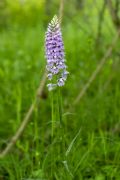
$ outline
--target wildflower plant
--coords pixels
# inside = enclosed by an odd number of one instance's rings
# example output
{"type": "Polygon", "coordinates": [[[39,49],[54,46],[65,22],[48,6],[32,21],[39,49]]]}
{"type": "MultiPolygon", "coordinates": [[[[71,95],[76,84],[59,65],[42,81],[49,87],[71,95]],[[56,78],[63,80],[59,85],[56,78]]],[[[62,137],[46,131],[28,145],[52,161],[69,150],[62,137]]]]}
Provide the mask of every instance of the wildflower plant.
{"type": "MultiPolygon", "coordinates": [[[[62,35],[60,27],[60,23],[56,15],[55,15],[51,21],[48,26],[47,31],[45,35],[45,53],[47,61],[46,70],[47,68],[47,76],[50,83],[47,84],[48,90],[52,92],[50,93],[51,97],[51,137],[53,141],[53,139],[55,135],[54,131],[56,124],[60,127],[56,135],[57,135],[59,144],[58,149],[59,147],[59,152],[61,152],[63,151],[64,143],[64,131],[63,127],[62,110],[62,103],[61,86],[64,86],[66,80],[69,73],[67,70],[67,67],[65,63],[65,57],[64,46],[62,38],[62,35]],[[53,89],[56,89],[56,91],[53,91],[53,89]]],[[[51,161],[54,161],[54,155],[52,152],[51,157],[51,161]]],[[[53,168],[51,166],[51,172],[53,172],[53,168]]]]}
{"type": "Polygon", "coordinates": [[[60,26],[60,22],[56,15],[55,15],[51,21],[48,25],[47,31],[45,35],[45,53],[47,61],[46,70],[47,68],[47,76],[50,83],[47,84],[48,90],[53,92],[49,93],[51,94],[52,110],[52,122],[51,120],[52,126],[52,130],[51,135],[53,138],[54,132],[55,124],[59,122],[61,128],[62,126],[62,102],[61,89],[60,87],[64,86],[66,79],[67,81],[67,76],[69,73],[67,70],[67,66],[65,62],[66,62],[65,58],[64,45],[63,43],[61,30],[60,26]],[[58,91],[52,91],[53,89],[55,89],[58,91]]]}
{"type": "Polygon", "coordinates": [[[48,80],[51,81],[48,85],[47,83],[48,89],[48,90],[52,90],[58,86],[64,86],[65,82],[67,78],[68,73],[66,64],[65,63],[65,59],[64,46],[62,38],[62,35],[60,27],[60,23],[56,15],[55,15],[49,24],[47,30],[45,37],[45,48],[47,63],[46,68],[48,73],[47,74],[48,80]]]}

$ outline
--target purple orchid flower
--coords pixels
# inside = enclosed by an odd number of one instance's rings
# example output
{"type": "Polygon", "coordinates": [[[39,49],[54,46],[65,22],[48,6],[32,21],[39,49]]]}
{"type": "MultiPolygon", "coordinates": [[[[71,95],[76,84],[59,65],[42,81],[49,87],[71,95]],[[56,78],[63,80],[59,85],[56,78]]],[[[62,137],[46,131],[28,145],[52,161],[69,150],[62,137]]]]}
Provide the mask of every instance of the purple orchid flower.
{"type": "Polygon", "coordinates": [[[67,67],[65,63],[65,59],[64,46],[62,38],[61,30],[60,28],[59,21],[56,15],[55,15],[49,24],[47,30],[45,37],[45,44],[46,54],[47,64],[46,68],[48,73],[47,78],[48,76],[48,80],[52,81],[51,83],[46,86],[48,86],[48,90],[53,90],[55,87],[60,86],[64,86],[66,80],[69,73],[67,70],[67,67]]]}

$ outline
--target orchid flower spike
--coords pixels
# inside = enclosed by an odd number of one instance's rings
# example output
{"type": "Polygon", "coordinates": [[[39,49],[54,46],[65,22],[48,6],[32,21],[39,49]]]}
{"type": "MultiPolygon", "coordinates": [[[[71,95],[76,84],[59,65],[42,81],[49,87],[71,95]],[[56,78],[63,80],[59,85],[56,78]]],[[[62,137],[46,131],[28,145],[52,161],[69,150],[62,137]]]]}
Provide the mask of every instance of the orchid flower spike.
{"type": "Polygon", "coordinates": [[[62,37],[59,20],[58,19],[56,15],[55,15],[49,24],[47,30],[45,37],[45,51],[47,62],[46,68],[47,70],[47,76],[49,81],[51,81],[52,82],[47,85],[48,86],[48,90],[53,90],[55,87],[60,86],[64,86],[66,80],[69,73],[67,70],[67,67],[65,63],[65,59],[64,46],[63,42],[62,37]]]}

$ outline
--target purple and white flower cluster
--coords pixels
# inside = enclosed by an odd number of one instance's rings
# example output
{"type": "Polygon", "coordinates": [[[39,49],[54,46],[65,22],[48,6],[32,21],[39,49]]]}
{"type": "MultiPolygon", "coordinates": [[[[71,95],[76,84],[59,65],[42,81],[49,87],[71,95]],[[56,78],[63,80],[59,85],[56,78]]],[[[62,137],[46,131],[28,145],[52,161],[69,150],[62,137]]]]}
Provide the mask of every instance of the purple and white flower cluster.
{"type": "Polygon", "coordinates": [[[49,23],[45,38],[45,44],[46,52],[47,64],[46,68],[48,73],[47,76],[51,83],[46,86],[48,86],[48,90],[53,90],[55,87],[60,86],[64,86],[66,80],[69,73],[67,70],[67,66],[65,64],[65,59],[64,46],[62,38],[61,30],[60,28],[59,21],[56,15],[55,15],[50,23],[49,23]]]}

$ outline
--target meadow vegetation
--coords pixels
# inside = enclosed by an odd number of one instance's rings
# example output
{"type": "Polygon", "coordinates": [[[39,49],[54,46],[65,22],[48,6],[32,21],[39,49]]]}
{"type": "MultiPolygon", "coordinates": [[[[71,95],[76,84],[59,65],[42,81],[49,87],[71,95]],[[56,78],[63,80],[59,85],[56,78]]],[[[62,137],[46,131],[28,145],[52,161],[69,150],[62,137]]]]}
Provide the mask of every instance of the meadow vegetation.
{"type": "MultiPolygon", "coordinates": [[[[109,180],[111,179],[116,180],[120,180],[120,117],[120,68],[120,41],[119,37],[106,61],[92,82],[87,90],[80,99],[76,99],[105,55],[109,48],[113,46],[112,42],[119,30],[119,25],[114,22],[107,4],[104,5],[104,1],[90,0],[83,1],[71,0],[69,2],[65,1],[61,27],[62,31],[68,68],[70,73],[65,86],[61,89],[62,93],[62,106],[63,130],[59,132],[60,128],[56,125],[54,136],[51,142],[51,100],[50,93],[45,85],[44,89],[38,103],[35,107],[30,121],[23,133],[11,150],[5,157],[0,159],[0,180],[55,180],[109,180]],[[61,143],[59,137],[61,132],[64,137],[64,146],[62,152],[59,147],[61,143]],[[53,171],[51,176],[51,168],[53,171]]],[[[46,64],[44,45],[45,33],[49,22],[55,14],[59,13],[60,0],[50,0],[50,3],[46,0],[35,1],[1,0],[0,13],[0,151],[2,152],[17,130],[31,105],[34,101],[36,95],[36,91],[40,83],[43,76],[46,64]]],[[[117,7],[113,2],[113,8],[117,7]]]]}

